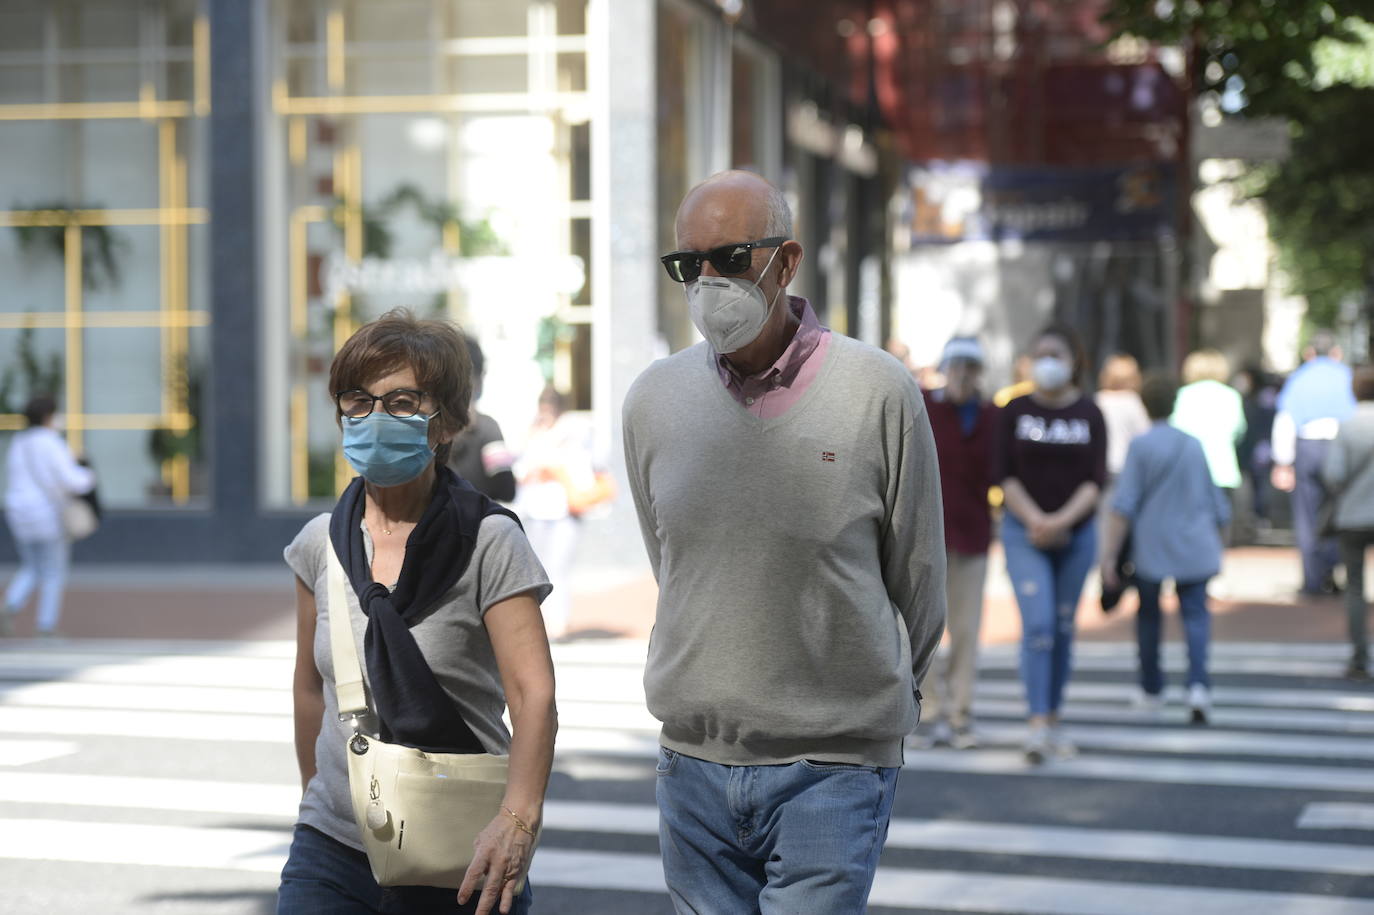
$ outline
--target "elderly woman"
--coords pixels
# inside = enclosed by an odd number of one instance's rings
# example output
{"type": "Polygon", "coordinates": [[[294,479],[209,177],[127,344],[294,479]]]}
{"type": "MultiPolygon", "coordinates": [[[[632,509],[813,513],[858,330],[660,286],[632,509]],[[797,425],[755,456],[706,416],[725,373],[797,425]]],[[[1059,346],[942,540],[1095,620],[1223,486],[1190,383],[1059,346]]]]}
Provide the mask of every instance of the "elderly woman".
{"type": "Polygon", "coordinates": [[[1230,365],[1225,355],[1216,350],[1204,349],[1189,354],[1184,361],[1182,369],[1183,386],[1179,390],[1170,423],[1176,428],[1198,439],[1202,444],[1215,485],[1231,493],[1241,484],[1241,475],[1235,448],[1246,432],[1247,424],[1241,395],[1227,383],[1230,376],[1230,365]]]}
{"type": "Polygon", "coordinates": [[[465,345],[454,326],[396,310],[359,329],[337,352],[329,379],[342,431],[344,456],[358,473],[332,511],[309,522],[284,553],[297,578],[298,632],[294,683],[295,741],[304,794],[277,901],[280,913],[527,912],[532,894],[523,882],[541,820],[556,728],[552,663],[539,607],[551,586],[515,518],[446,468],[448,445],[468,421],[472,374],[465,345]],[[443,752],[509,754],[509,777],[501,809],[480,832],[466,876],[458,890],[429,887],[380,887],[373,877],[352,806],[345,746],[352,730],[339,721],[330,636],[328,601],[328,556],[333,550],[359,603],[347,602],[374,717],[369,730],[387,742],[443,752]],[[513,736],[501,718],[508,702],[513,736]]]}

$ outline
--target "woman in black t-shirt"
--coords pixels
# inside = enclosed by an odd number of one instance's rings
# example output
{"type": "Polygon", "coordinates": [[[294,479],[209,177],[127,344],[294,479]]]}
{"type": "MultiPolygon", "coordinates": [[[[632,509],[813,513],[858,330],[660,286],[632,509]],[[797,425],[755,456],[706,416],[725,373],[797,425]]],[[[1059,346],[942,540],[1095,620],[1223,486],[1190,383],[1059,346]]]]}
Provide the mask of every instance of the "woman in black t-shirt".
{"type": "Polygon", "coordinates": [[[1006,496],[1001,539],[1023,622],[1021,673],[1027,696],[1030,728],[1025,750],[1027,761],[1037,765],[1051,755],[1070,756],[1076,751],[1059,729],[1059,710],[1070,672],[1076,609],[1084,582],[1096,559],[1095,511],[1106,476],[1106,426],[1100,410],[1077,384],[1086,370],[1086,359],[1075,331],[1064,325],[1050,325],[1038,335],[1032,346],[1034,392],[1009,403],[1001,415],[997,476],[1006,496]]]}

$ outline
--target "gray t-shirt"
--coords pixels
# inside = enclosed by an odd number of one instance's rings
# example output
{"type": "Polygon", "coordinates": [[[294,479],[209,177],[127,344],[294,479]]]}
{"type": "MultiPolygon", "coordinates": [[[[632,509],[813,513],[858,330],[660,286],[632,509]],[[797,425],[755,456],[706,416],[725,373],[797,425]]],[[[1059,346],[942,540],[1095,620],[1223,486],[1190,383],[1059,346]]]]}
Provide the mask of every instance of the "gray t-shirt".
{"type": "MultiPolygon", "coordinates": [[[[506,700],[494,654],[482,617],[496,603],[529,591],[541,603],[553,587],[519,526],[505,515],[490,515],[482,521],[471,562],[450,592],[410,629],[441,687],[457,704],[465,720],[490,754],[507,755],[511,738],[502,719],[506,700]]],[[[324,715],[315,749],[317,772],[308,785],[300,806],[299,821],[355,849],[362,850],[352,810],[345,746],[352,728],[338,720],[330,631],[327,578],[330,514],[323,514],[309,521],[283,553],[289,566],[315,595],[317,611],[313,651],[315,664],[323,679],[324,715]]],[[[347,588],[350,618],[367,687],[363,640],[367,621],[351,588],[347,588]]],[[[368,559],[373,559],[373,545],[364,525],[363,531],[368,559]]],[[[375,721],[368,721],[364,728],[375,735],[375,721]]]]}

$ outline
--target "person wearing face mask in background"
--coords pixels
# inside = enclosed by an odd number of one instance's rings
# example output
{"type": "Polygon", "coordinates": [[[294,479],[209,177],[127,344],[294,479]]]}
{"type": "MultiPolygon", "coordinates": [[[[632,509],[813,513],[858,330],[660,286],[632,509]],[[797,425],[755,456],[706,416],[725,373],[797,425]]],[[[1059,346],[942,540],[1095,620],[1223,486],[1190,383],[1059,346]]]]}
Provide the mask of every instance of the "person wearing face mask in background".
{"type": "Polygon", "coordinates": [[[927,393],[926,402],[938,454],[944,511],[947,569],[947,605],[946,652],[936,658],[925,690],[935,722],[930,744],[968,750],[978,745],[971,715],[991,526],[988,492],[992,484],[992,458],[999,410],[981,397],[980,386],[985,360],[982,346],[975,337],[955,337],[944,346],[939,368],[945,379],[945,386],[927,393]]]}
{"type": "Polygon", "coordinates": [[[1076,333],[1066,325],[1052,324],[1040,332],[1031,348],[1033,392],[1010,402],[1002,412],[994,478],[1000,481],[1006,497],[1001,534],[1008,570],[1022,618],[1021,673],[1029,710],[1029,731],[1024,753],[1029,763],[1038,765],[1051,756],[1066,757],[1077,752],[1060,728],[1060,708],[1070,673],[1076,611],[1083,584],[1097,557],[1096,509],[1106,478],[1106,426],[1101,411],[1078,385],[1086,369],[1086,357],[1076,333]]]}
{"type": "Polygon", "coordinates": [[[528,913],[532,894],[524,879],[539,829],[557,725],[552,662],[539,607],[551,587],[515,516],[463,481],[445,465],[451,440],[468,423],[472,376],[465,345],[454,325],[397,309],[360,328],[335,355],[329,378],[346,460],[358,473],[330,513],[311,519],[284,552],[297,581],[297,651],[293,689],[296,750],[304,796],[278,894],[277,913],[368,912],[528,913]],[[474,842],[475,855],[460,889],[378,886],[354,814],[345,746],[354,731],[338,714],[329,614],[349,614],[370,706],[362,727],[366,736],[438,752],[509,755],[509,775],[502,807],[474,842]],[[330,607],[329,551],[342,565],[347,607],[330,607]],[[511,730],[502,719],[508,704],[511,730]]]}
{"type": "Polygon", "coordinates": [[[887,828],[905,738],[918,723],[920,685],[941,637],[945,613],[945,551],[937,459],[923,398],[909,371],[895,357],[822,327],[806,299],[785,294],[803,259],[785,196],[758,175],[731,170],[711,177],[687,193],[676,216],[677,250],[661,259],[671,279],[684,284],[691,317],[706,341],[652,364],[635,382],[624,401],[624,445],[628,478],[659,596],[645,674],[647,707],[662,723],[657,788],[664,875],[677,912],[863,912],[887,828]],[[742,833],[740,815],[755,826],[742,833]]]}

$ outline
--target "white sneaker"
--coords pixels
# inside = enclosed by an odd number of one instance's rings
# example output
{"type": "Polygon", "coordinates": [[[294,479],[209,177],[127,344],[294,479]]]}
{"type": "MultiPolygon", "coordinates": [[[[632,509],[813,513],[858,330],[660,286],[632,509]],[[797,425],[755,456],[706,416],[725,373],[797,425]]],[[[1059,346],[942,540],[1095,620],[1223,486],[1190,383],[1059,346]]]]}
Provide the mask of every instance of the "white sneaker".
{"type": "Polygon", "coordinates": [[[1152,694],[1138,688],[1132,699],[1132,707],[1150,718],[1159,718],[1163,712],[1164,702],[1162,694],[1152,694]]]}
{"type": "Polygon", "coordinates": [[[1062,726],[1057,724],[1050,728],[1048,740],[1051,753],[1058,759],[1069,759],[1075,757],[1078,753],[1078,749],[1067,736],[1062,726]]]}
{"type": "Polygon", "coordinates": [[[1188,703],[1191,713],[1190,722],[1195,725],[1205,725],[1209,722],[1210,710],[1210,695],[1207,687],[1199,683],[1194,683],[1189,687],[1188,698],[1188,703]]]}
{"type": "Polygon", "coordinates": [[[952,746],[955,734],[953,729],[948,721],[942,718],[935,722],[931,732],[930,743],[931,748],[946,748],[952,746]]]}
{"type": "Polygon", "coordinates": [[[970,724],[966,723],[953,729],[953,734],[950,743],[955,750],[968,750],[977,748],[979,741],[970,724]]]}
{"type": "Polygon", "coordinates": [[[1042,725],[1031,726],[1024,749],[1025,761],[1031,765],[1040,765],[1045,762],[1050,752],[1049,735],[1049,729],[1042,725]]]}

